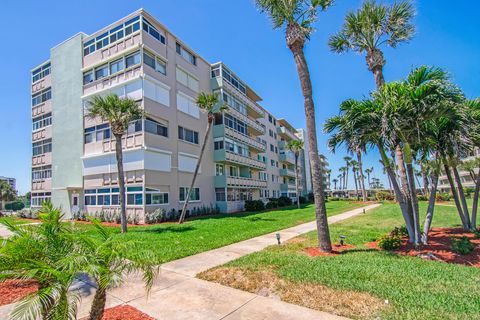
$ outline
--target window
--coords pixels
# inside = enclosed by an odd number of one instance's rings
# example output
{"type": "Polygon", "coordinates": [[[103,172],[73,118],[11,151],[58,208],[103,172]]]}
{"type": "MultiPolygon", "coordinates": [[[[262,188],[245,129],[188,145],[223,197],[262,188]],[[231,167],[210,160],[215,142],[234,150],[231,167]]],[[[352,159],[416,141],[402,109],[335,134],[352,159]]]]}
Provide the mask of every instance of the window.
{"type": "Polygon", "coordinates": [[[159,123],[154,120],[150,119],[147,118],[145,121],[145,131],[150,133],[166,137],[168,137],[168,128],[165,126],[159,123]]]}
{"type": "Polygon", "coordinates": [[[86,144],[91,143],[96,141],[100,141],[107,140],[111,138],[111,132],[108,122],[107,124],[103,124],[86,128],[84,130],[84,143],[86,144]]]}
{"type": "Polygon", "coordinates": [[[47,114],[37,117],[33,119],[32,130],[35,131],[40,129],[44,127],[50,126],[52,123],[52,117],[51,113],[47,113],[47,114]]]}
{"type": "Polygon", "coordinates": [[[51,88],[47,88],[36,94],[32,96],[32,106],[35,106],[51,99],[51,88]]]}
{"type": "Polygon", "coordinates": [[[129,123],[127,130],[127,135],[129,135],[137,132],[141,132],[142,130],[142,120],[139,119],[139,120],[134,121],[129,123]]]}
{"type": "Polygon", "coordinates": [[[151,205],[168,204],[169,202],[169,193],[165,193],[160,192],[160,190],[150,188],[146,188],[145,198],[146,200],[146,205],[151,205]]]}
{"type": "Polygon", "coordinates": [[[229,93],[225,91],[223,93],[223,98],[224,102],[234,109],[245,115],[247,115],[247,106],[242,102],[229,93]]]}
{"type": "Polygon", "coordinates": [[[87,71],[89,72],[85,72],[83,76],[83,83],[84,85],[94,81],[95,77],[94,76],[94,72],[92,71],[87,71]]]}
{"type": "MultiPolygon", "coordinates": [[[[189,188],[187,187],[180,187],[179,192],[179,201],[183,202],[186,198],[187,197],[189,188]]],[[[190,201],[200,201],[200,189],[198,188],[193,188],[192,192],[190,196],[190,201]]]]}
{"type": "Polygon", "coordinates": [[[32,179],[33,181],[46,179],[51,178],[52,174],[51,164],[46,166],[44,166],[32,169],[32,179]]]}
{"type": "Polygon", "coordinates": [[[124,68],[124,62],[123,58],[110,63],[110,74],[114,74],[118,72],[123,70],[124,68]]]}
{"type": "Polygon", "coordinates": [[[227,69],[223,66],[222,67],[222,72],[223,78],[239,90],[241,93],[246,94],[246,85],[242,82],[227,69]]]}
{"type": "MultiPolygon", "coordinates": [[[[98,189],[84,189],[85,197],[85,205],[98,206],[102,206],[119,205],[119,188],[102,188],[98,189]]],[[[126,204],[131,205],[143,205],[143,186],[138,186],[136,187],[127,187],[126,194],[126,204]]]]}
{"type": "Polygon", "coordinates": [[[225,114],[224,117],[224,119],[225,125],[244,135],[248,135],[248,131],[246,123],[243,122],[234,117],[229,114],[225,114]]]}
{"type": "Polygon", "coordinates": [[[33,156],[35,156],[51,152],[52,150],[52,139],[50,138],[37,142],[33,143],[32,148],[32,152],[33,156]]]}
{"type": "Polygon", "coordinates": [[[216,197],[216,201],[226,201],[226,197],[225,190],[224,188],[217,188],[215,189],[216,197]]]}
{"type": "Polygon", "coordinates": [[[229,169],[229,176],[234,177],[238,177],[239,175],[239,171],[238,167],[232,166],[230,166],[229,169]]]}
{"type": "Polygon", "coordinates": [[[269,122],[272,123],[273,123],[273,118],[269,113],[268,118],[269,122]]]}
{"type": "Polygon", "coordinates": [[[274,148],[273,144],[270,144],[270,151],[273,152],[274,152],[274,148]]]}
{"type": "Polygon", "coordinates": [[[191,63],[191,64],[196,65],[196,56],[194,55],[183,47],[182,45],[177,42],[176,45],[176,52],[186,60],[191,63]]]}
{"type": "Polygon", "coordinates": [[[181,140],[196,144],[199,144],[198,132],[184,128],[180,126],[178,128],[178,138],[181,140]]]}
{"type": "Polygon", "coordinates": [[[105,65],[95,68],[95,76],[96,80],[102,79],[103,78],[109,75],[109,69],[108,64],[105,64],[105,65]]]}
{"type": "Polygon", "coordinates": [[[194,99],[187,95],[182,93],[183,92],[178,92],[177,95],[177,108],[178,110],[187,114],[197,119],[201,118],[200,117],[200,111],[194,99]]]}
{"type": "Polygon", "coordinates": [[[159,41],[163,44],[165,44],[166,43],[165,38],[165,36],[158,31],[153,25],[144,18],[143,19],[142,24],[143,30],[159,41]]]}
{"type": "Polygon", "coordinates": [[[224,149],[224,141],[222,140],[217,140],[215,141],[214,142],[214,150],[217,150],[224,149]]]}
{"type": "Polygon", "coordinates": [[[218,176],[223,176],[224,174],[224,165],[222,164],[215,164],[215,175],[218,176]]]}
{"type": "Polygon", "coordinates": [[[125,60],[126,68],[129,68],[135,65],[140,63],[141,58],[140,57],[140,52],[138,51],[130,55],[126,56],[125,60]]]}
{"type": "Polygon", "coordinates": [[[239,142],[225,138],[225,150],[226,150],[233,153],[247,157],[250,157],[250,153],[249,148],[245,145],[239,142]]]}
{"type": "Polygon", "coordinates": [[[41,206],[44,202],[51,201],[51,192],[44,192],[36,193],[32,192],[31,195],[31,206],[33,207],[37,207],[41,206]]]}
{"type": "Polygon", "coordinates": [[[38,81],[46,76],[50,74],[51,69],[51,65],[50,62],[36,69],[32,72],[32,83],[34,83],[38,81]]]}
{"type": "Polygon", "coordinates": [[[121,24],[98,36],[85,42],[83,45],[83,52],[84,56],[86,56],[121,39],[125,36],[137,31],[140,29],[140,16],[137,16],[121,24]]]}
{"type": "Polygon", "coordinates": [[[189,73],[178,67],[176,69],[176,75],[177,81],[194,91],[197,92],[199,91],[199,82],[194,76],[189,73]]]}
{"type": "Polygon", "coordinates": [[[143,55],[144,63],[149,66],[156,71],[164,75],[166,75],[166,64],[164,61],[157,57],[149,53],[144,51],[144,57],[143,55]]]}
{"type": "Polygon", "coordinates": [[[219,77],[221,72],[221,66],[219,65],[212,67],[211,76],[212,78],[219,77]]]}

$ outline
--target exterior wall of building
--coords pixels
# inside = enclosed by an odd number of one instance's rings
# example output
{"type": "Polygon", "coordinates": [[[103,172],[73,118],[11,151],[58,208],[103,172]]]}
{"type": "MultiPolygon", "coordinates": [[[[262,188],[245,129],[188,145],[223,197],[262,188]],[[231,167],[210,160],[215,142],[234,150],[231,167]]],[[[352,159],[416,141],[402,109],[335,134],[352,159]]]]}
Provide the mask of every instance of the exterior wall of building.
{"type": "MultiPolygon", "coordinates": [[[[459,167],[459,173],[462,185],[465,188],[474,188],[475,186],[475,182],[472,178],[469,172],[462,170],[459,167]]],[[[450,192],[451,188],[446,175],[444,171],[442,169],[442,174],[439,178],[438,189],[441,192],[450,192]]],[[[475,149],[472,154],[464,159],[463,158],[464,161],[476,159],[474,158],[480,158],[480,149],[475,149]]],[[[476,173],[480,175],[480,170],[477,170],[476,173]]]]}
{"type": "Polygon", "coordinates": [[[0,181],[4,181],[8,183],[14,191],[15,189],[16,191],[16,180],[15,178],[11,178],[2,176],[0,176],[0,181]]]}
{"type": "MultiPolygon", "coordinates": [[[[32,96],[51,87],[52,98],[32,106],[32,119],[53,114],[48,126],[35,129],[32,135],[32,142],[52,140],[50,151],[32,156],[32,191],[36,191],[34,207],[51,198],[54,205],[60,206],[67,212],[85,211],[89,213],[118,211],[118,178],[115,153],[115,141],[108,124],[100,119],[90,119],[85,113],[93,96],[114,93],[121,97],[133,98],[145,111],[145,118],[131,123],[122,141],[127,192],[127,213],[143,217],[145,213],[160,209],[168,211],[181,209],[184,195],[189,187],[206,130],[207,118],[194,103],[199,92],[215,92],[231,108],[216,118],[202,161],[201,170],[195,185],[195,198],[190,201],[190,208],[217,207],[226,212],[243,211],[245,200],[284,196],[296,197],[292,154],[284,149],[290,139],[298,139],[296,130],[284,120],[277,120],[258,104],[261,98],[223,63],[209,64],[146,12],[139,10],[91,35],[78,34],[53,49],[51,53],[51,73],[40,79],[36,76],[38,68],[33,71],[32,96]]],[[[300,160],[301,186],[304,191],[304,160],[300,160]]]]}

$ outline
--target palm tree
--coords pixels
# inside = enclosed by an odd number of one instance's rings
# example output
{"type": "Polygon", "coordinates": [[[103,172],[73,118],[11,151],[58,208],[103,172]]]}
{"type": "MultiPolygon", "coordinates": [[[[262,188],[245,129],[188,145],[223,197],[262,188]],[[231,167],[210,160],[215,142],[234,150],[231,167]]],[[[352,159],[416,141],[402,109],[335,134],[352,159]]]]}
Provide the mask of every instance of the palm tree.
{"type": "Polygon", "coordinates": [[[146,251],[136,242],[117,238],[98,222],[94,220],[91,220],[95,228],[95,236],[81,237],[80,240],[86,253],[89,257],[89,263],[87,272],[97,285],[97,289],[93,299],[89,317],[89,320],[101,320],[103,317],[106,301],[107,290],[121,285],[127,276],[133,274],[140,273],[145,284],[147,292],[151,289],[154,280],[159,272],[159,266],[155,266],[155,258],[151,251],[146,251]]]}
{"type": "Polygon", "coordinates": [[[15,200],[17,194],[15,190],[13,189],[9,183],[1,179],[0,184],[0,210],[4,209],[4,202],[12,201],[15,200]]]}
{"type": "Polygon", "coordinates": [[[228,110],[228,107],[224,104],[219,105],[218,93],[207,93],[201,92],[198,96],[196,100],[196,104],[202,112],[206,113],[207,117],[207,125],[201,149],[199,157],[195,169],[192,179],[191,185],[187,192],[181,214],[178,221],[180,224],[184,222],[186,215],[188,205],[195,183],[200,167],[201,163],[208,140],[212,126],[212,124],[216,114],[218,114],[228,110]]]}
{"type": "MultiPolygon", "coordinates": [[[[471,119],[469,123],[470,125],[469,131],[471,132],[473,147],[479,149],[480,147],[480,98],[472,100],[468,100],[465,105],[467,110],[467,115],[468,119],[471,119]]],[[[476,230],[477,226],[477,218],[478,206],[480,190],[480,158],[476,158],[474,161],[477,171],[476,179],[472,179],[475,181],[475,188],[473,197],[472,212],[471,227],[476,230]]],[[[471,178],[475,178],[474,173],[471,178]]]]}
{"type": "Polygon", "coordinates": [[[110,124],[111,131],[115,138],[115,146],[117,166],[119,190],[120,191],[119,198],[121,225],[121,233],[127,233],[127,221],[125,195],[125,182],[123,162],[122,137],[125,133],[130,122],[141,119],[143,115],[143,111],[137,103],[136,101],[128,98],[120,98],[115,94],[111,94],[104,97],[100,96],[95,96],[89,104],[89,107],[87,117],[94,119],[99,117],[101,120],[110,124]]]}
{"type": "Polygon", "coordinates": [[[358,168],[358,163],[356,160],[352,160],[351,159],[350,164],[352,168],[353,175],[355,187],[356,194],[357,200],[359,199],[358,186],[358,184],[359,180],[357,176],[358,168]]]}
{"type": "Polygon", "coordinates": [[[334,184],[334,190],[337,190],[337,186],[338,180],[337,179],[333,179],[332,181],[334,184]]]}
{"type": "Polygon", "coordinates": [[[325,171],[327,175],[328,187],[330,190],[331,188],[331,169],[328,169],[325,171]]]}
{"type": "Polygon", "coordinates": [[[348,183],[349,171],[351,164],[352,158],[350,156],[346,156],[342,159],[344,160],[346,165],[345,164],[346,170],[346,174],[344,184],[345,182],[345,189],[348,189],[348,183]]]}
{"type": "Polygon", "coordinates": [[[304,142],[301,140],[292,140],[286,145],[286,149],[291,151],[294,153],[295,159],[295,180],[297,199],[297,207],[300,208],[300,201],[298,171],[298,161],[301,150],[303,150],[304,146],[304,142]]]}
{"type": "Polygon", "coordinates": [[[341,174],[341,186],[340,186],[342,190],[344,190],[346,189],[346,185],[345,180],[346,182],[346,176],[348,169],[347,167],[341,167],[340,166],[339,171],[341,174]]]}
{"type": "Polygon", "coordinates": [[[291,51],[295,61],[304,99],[304,105],[306,120],[307,133],[309,145],[309,158],[312,170],[313,190],[316,205],[315,207],[318,237],[320,250],[324,252],[331,252],[332,248],[329,232],[325,203],[323,185],[322,170],[318,154],[317,138],[316,133],[315,111],[313,99],[313,91],[308,67],[304,52],[305,43],[310,37],[313,31],[313,23],[316,21],[318,10],[324,11],[332,4],[332,0],[288,0],[284,1],[274,0],[256,0],[256,4],[259,9],[270,17],[273,23],[273,27],[277,29],[285,27],[285,37],[287,46],[291,51]]]}
{"type": "Polygon", "coordinates": [[[30,280],[38,283],[38,290],[19,301],[15,306],[11,314],[11,319],[76,319],[76,312],[79,299],[75,292],[69,290],[79,272],[84,271],[89,262],[87,258],[76,241],[76,237],[70,228],[68,224],[64,224],[62,220],[63,216],[60,210],[56,209],[49,202],[44,204],[39,211],[40,225],[32,227],[12,224],[7,221],[0,221],[5,226],[12,232],[12,236],[0,242],[0,282],[10,279],[21,280],[30,280]]]}
{"type": "Polygon", "coordinates": [[[377,3],[373,0],[366,0],[357,12],[349,12],[346,17],[343,27],[339,33],[330,37],[329,41],[329,45],[332,51],[339,53],[343,53],[352,50],[365,56],[368,69],[373,73],[377,88],[380,88],[384,83],[383,68],[386,62],[382,51],[380,47],[385,44],[395,49],[401,43],[410,40],[415,32],[415,28],[412,23],[412,19],[414,15],[414,8],[409,1],[402,1],[389,6],[377,3]]]}
{"type": "Polygon", "coordinates": [[[370,189],[371,187],[371,182],[370,175],[373,171],[373,167],[365,169],[365,173],[367,174],[367,179],[368,183],[370,189]]]}

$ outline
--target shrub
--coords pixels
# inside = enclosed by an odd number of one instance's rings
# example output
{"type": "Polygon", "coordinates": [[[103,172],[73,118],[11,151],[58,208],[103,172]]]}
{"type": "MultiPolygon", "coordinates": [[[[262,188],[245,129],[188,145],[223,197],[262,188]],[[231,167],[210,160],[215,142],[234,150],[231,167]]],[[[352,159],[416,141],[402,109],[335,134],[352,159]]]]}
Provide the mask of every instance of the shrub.
{"type": "Polygon", "coordinates": [[[475,245],[470,241],[468,237],[464,236],[460,238],[453,238],[452,241],[452,251],[459,254],[464,255],[470,254],[470,253],[474,251],[475,247],[475,245]]]}
{"type": "Polygon", "coordinates": [[[330,197],[328,201],[340,201],[340,198],[336,197],[331,197],[331,199],[330,197]]]}
{"type": "Polygon", "coordinates": [[[394,200],[394,198],[392,194],[388,192],[384,191],[377,191],[375,194],[375,196],[378,201],[393,200],[394,200]]]}
{"type": "Polygon", "coordinates": [[[21,218],[32,219],[36,219],[38,218],[38,214],[37,210],[30,208],[25,208],[21,210],[16,214],[21,218]]]}
{"type": "Polygon", "coordinates": [[[248,211],[261,211],[265,209],[265,206],[262,200],[246,200],[245,203],[245,210],[248,211]]]}
{"type": "Polygon", "coordinates": [[[8,210],[17,211],[22,210],[25,206],[25,204],[21,201],[16,201],[12,202],[5,204],[5,209],[8,210]]]}
{"type": "Polygon", "coordinates": [[[473,232],[476,239],[480,239],[480,229],[475,229],[473,232]]]}
{"type": "Polygon", "coordinates": [[[79,221],[85,221],[87,220],[87,216],[86,212],[82,211],[78,211],[73,213],[73,219],[79,221]]]}
{"type": "Polygon", "coordinates": [[[394,237],[398,237],[400,238],[408,236],[408,231],[406,227],[407,226],[401,226],[399,227],[395,227],[390,233],[391,236],[394,237]]]}
{"type": "Polygon", "coordinates": [[[428,201],[428,197],[424,195],[420,195],[416,198],[420,201],[428,201]]]}
{"type": "Polygon", "coordinates": [[[437,194],[436,195],[436,200],[439,201],[450,201],[452,197],[449,193],[439,193],[437,194]]]}
{"type": "Polygon", "coordinates": [[[265,205],[266,209],[273,209],[278,208],[278,202],[275,200],[270,199],[270,201],[265,205]]]}
{"type": "Polygon", "coordinates": [[[299,201],[302,205],[303,204],[307,203],[307,198],[303,196],[301,196],[299,197],[299,201]]]}
{"type": "Polygon", "coordinates": [[[314,196],[313,192],[309,192],[311,193],[308,193],[307,198],[309,202],[313,203],[314,201],[314,196]]]}
{"type": "Polygon", "coordinates": [[[396,236],[392,236],[391,234],[387,234],[383,236],[378,240],[378,244],[381,249],[386,250],[394,250],[399,249],[401,245],[401,241],[400,237],[396,236]]]}
{"type": "Polygon", "coordinates": [[[292,199],[286,196],[283,196],[279,197],[277,201],[278,201],[278,205],[279,207],[283,207],[292,205],[292,199]]]}

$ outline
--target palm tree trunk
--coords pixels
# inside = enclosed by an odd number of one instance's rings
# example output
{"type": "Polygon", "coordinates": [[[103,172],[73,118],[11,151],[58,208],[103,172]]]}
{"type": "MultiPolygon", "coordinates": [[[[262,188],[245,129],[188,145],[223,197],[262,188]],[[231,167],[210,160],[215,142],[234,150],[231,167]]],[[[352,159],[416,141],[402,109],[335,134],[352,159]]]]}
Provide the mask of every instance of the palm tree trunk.
{"type": "Polygon", "coordinates": [[[454,174],[455,180],[457,184],[459,197],[462,205],[465,218],[467,223],[470,229],[470,216],[469,211],[464,192],[459,173],[456,165],[455,164],[452,168],[454,174]]]}
{"type": "Polygon", "coordinates": [[[182,210],[178,223],[180,224],[184,222],[187,208],[196,179],[197,178],[200,166],[203,156],[208,140],[210,133],[212,125],[212,119],[208,118],[207,126],[201,150],[197,164],[195,169],[190,188],[189,189],[182,210]]]}
{"type": "Polygon", "coordinates": [[[316,220],[319,243],[319,247],[322,252],[331,252],[332,249],[327,218],[323,187],[322,170],[318,154],[317,138],[316,133],[315,111],[312,93],[312,86],[308,66],[304,55],[303,48],[304,43],[295,43],[290,46],[295,61],[304,99],[304,107],[305,111],[307,132],[309,147],[309,157],[312,170],[313,191],[316,206],[315,207],[316,220]]]}
{"type": "Polygon", "coordinates": [[[298,169],[298,155],[299,154],[295,153],[295,183],[296,191],[297,203],[297,207],[300,208],[300,197],[299,192],[298,169]]]}
{"type": "Polygon", "coordinates": [[[408,213],[411,218],[412,223],[413,221],[413,215],[412,200],[410,195],[408,178],[407,175],[402,148],[398,145],[396,148],[395,156],[396,156],[397,165],[399,173],[401,184],[401,188],[403,195],[404,198],[407,205],[408,213]]]}
{"type": "Polygon", "coordinates": [[[392,184],[395,195],[401,209],[402,214],[405,222],[409,237],[409,242],[414,242],[414,230],[411,216],[409,213],[407,204],[396,178],[395,172],[390,165],[390,161],[387,156],[384,149],[383,145],[379,143],[377,145],[382,159],[382,163],[389,177],[392,184]]]}
{"type": "Polygon", "coordinates": [[[345,183],[345,189],[348,190],[348,185],[349,169],[349,165],[347,164],[346,168],[345,183]]]}
{"type": "Polygon", "coordinates": [[[421,171],[423,183],[423,188],[425,196],[428,196],[429,190],[429,184],[427,176],[425,172],[425,169],[423,165],[421,165],[421,171]]]}
{"type": "Polygon", "coordinates": [[[477,217],[478,203],[479,199],[480,187],[480,168],[476,178],[476,182],[474,194],[473,198],[472,211],[472,218],[471,225],[473,229],[476,229],[477,225],[476,219],[477,217]]]}
{"type": "Polygon", "coordinates": [[[363,171],[362,158],[361,152],[357,152],[357,156],[359,172],[360,176],[360,184],[362,192],[363,201],[365,202],[367,201],[367,197],[365,185],[365,179],[363,171]]]}
{"type": "Polygon", "coordinates": [[[414,229],[414,245],[418,245],[421,239],[420,229],[419,212],[418,198],[417,197],[415,182],[415,175],[414,171],[413,166],[410,160],[406,164],[407,173],[408,177],[410,197],[411,201],[414,229]]]}
{"type": "Polygon", "coordinates": [[[467,231],[469,230],[469,226],[463,212],[462,207],[460,203],[456,189],[452,176],[449,165],[447,164],[446,159],[443,159],[445,172],[451,188],[451,192],[458,212],[461,219],[462,225],[464,230],[467,231]]]}
{"type": "Polygon", "coordinates": [[[104,312],[106,301],[106,290],[104,289],[98,288],[94,296],[90,312],[89,319],[90,320],[102,320],[104,312]]]}
{"type": "Polygon", "coordinates": [[[126,208],[125,193],[126,195],[125,188],[125,182],[123,164],[122,138],[122,135],[115,135],[116,147],[116,156],[118,176],[119,192],[120,192],[119,197],[120,210],[121,226],[121,232],[126,234],[127,230],[127,223],[126,208]]]}
{"type": "Polygon", "coordinates": [[[435,201],[437,189],[439,177],[438,178],[438,173],[434,172],[433,172],[431,177],[432,181],[431,191],[430,192],[428,205],[425,220],[422,237],[422,243],[427,246],[428,240],[428,236],[433,218],[435,203],[435,201]]]}
{"type": "Polygon", "coordinates": [[[355,187],[356,195],[357,200],[359,200],[358,186],[357,182],[356,173],[357,172],[353,171],[353,175],[355,187]]]}

